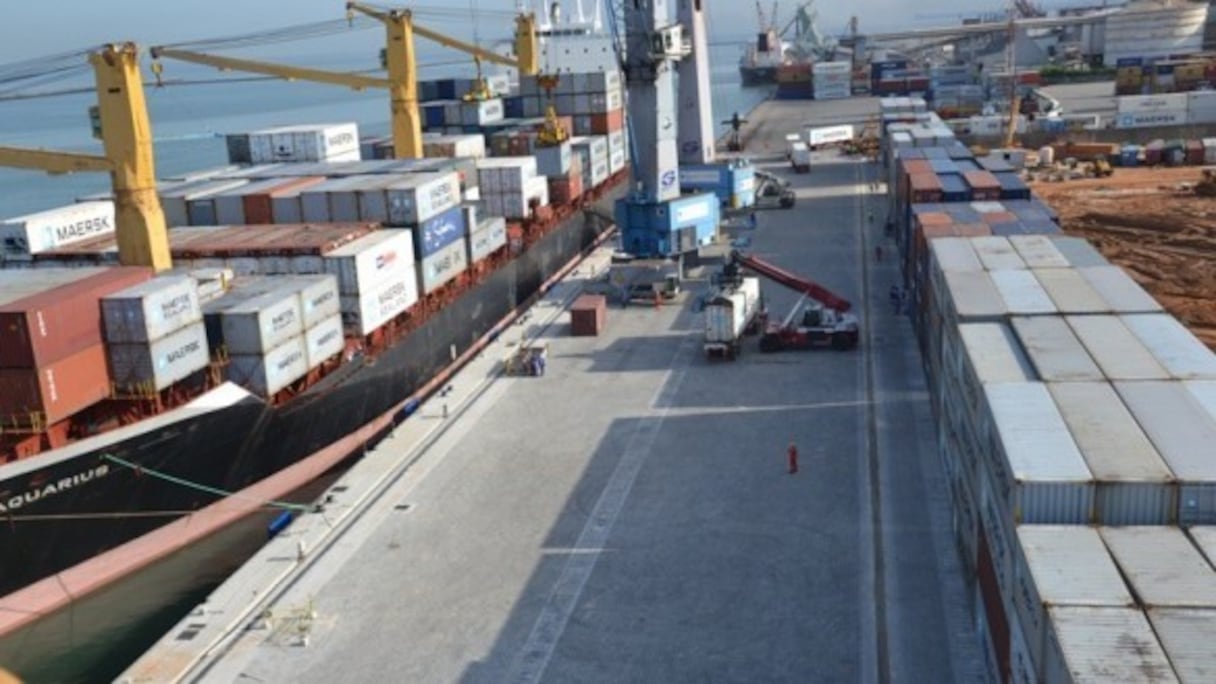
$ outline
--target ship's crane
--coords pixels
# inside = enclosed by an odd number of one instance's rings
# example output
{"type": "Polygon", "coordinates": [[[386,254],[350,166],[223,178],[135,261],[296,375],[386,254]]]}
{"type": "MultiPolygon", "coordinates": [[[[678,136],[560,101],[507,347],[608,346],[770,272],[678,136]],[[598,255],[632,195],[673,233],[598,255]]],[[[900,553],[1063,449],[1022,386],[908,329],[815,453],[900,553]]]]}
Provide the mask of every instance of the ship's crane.
{"type": "MultiPolygon", "coordinates": [[[[349,1],[346,6],[350,18],[356,12],[381,22],[386,30],[385,65],[388,78],[379,78],[200,53],[167,46],[152,47],[151,52],[154,59],[166,58],[212,66],[222,70],[233,70],[263,74],[291,80],[303,80],[343,86],[358,90],[372,88],[389,90],[391,103],[391,128],[395,156],[399,158],[420,158],[423,153],[417,86],[418,80],[414,41],[415,34],[445,46],[471,55],[478,60],[517,68],[521,74],[533,75],[538,72],[537,59],[536,18],[530,13],[522,13],[516,17],[515,57],[507,57],[414,23],[411,10],[383,10],[349,1]]],[[[157,62],[152,69],[159,76],[161,69],[157,62]]]]}
{"type": "Polygon", "coordinates": [[[160,272],[172,266],[164,216],[157,193],[151,127],[147,111],[139,65],[139,49],[132,43],[107,45],[89,54],[88,59],[94,69],[97,95],[97,118],[104,151],[104,155],[94,155],[0,146],[0,165],[45,171],[54,174],[83,171],[108,172],[111,177],[116,213],[116,229],[120,263],[132,266],[148,266],[160,272]]]}
{"type": "Polygon", "coordinates": [[[859,323],[856,316],[848,312],[852,307],[851,302],[813,281],[785,270],[755,256],[734,251],[719,277],[721,281],[732,282],[741,279],[741,269],[745,268],[800,294],[800,299],[781,322],[768,320],[766,312],[761,313],[764,321],[760,350],[765,352],[822,347],[843,350],[855,348],[859,340],[859,323]],[[801,311],[803,316],[797,321],[797,314],[801,311]]]}

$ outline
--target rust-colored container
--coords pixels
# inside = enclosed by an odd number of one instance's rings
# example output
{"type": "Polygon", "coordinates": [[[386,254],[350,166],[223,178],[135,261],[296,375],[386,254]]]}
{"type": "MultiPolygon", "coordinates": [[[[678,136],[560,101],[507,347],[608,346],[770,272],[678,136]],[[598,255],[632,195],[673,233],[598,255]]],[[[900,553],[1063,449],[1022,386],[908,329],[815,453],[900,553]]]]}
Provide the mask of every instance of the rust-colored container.
{"type": "Polygon", "coordinates": [[[1192,165],[1203,165],[1205,162],[1204,148],[1201,140],[1186,140],[1185,147],[1187,164],[1192,165]]]}
{"type": "Polygon", "coordinates": [[[105,296],[150,279],[153,274],[152,269],[141,267],[115,267],[64,285],[0,305],[0,368],[17,368],[28,369],[47,366],[89,347],[102,344],[101,321],[99,299],[105,296]]]}
{"type": "Polygon", "coordinates": [[[942,197],[942,189],[939,178],[934,173],[914,173],[909,176],[910,194],[910,199],[912,203],[940,202],[942,197]]]}
{"type": "Polygon", "coordinates": [[[316,176],[308,176],[297,178],[293,178],[271,188],[264,192],[245,195],[242,199],[243,210],[246,224],[269,224],[274,223],[273,215],[272,200],[275,195],[281,195],[295,192],[324,180],[324,177],[316,176]]]}
{"type": "Polygon", "coordinates": [[[967,170],[962,173],[964,181],[971,190],[973,201],[996,201],[1001,199],[1001,187],[999,181],[990,172],[981,170],[967,170]]]}
{"type": "Polygon", "coordinates": [[[1019,220],[1017,216],[1011,212],[1002,211],[996,212],[987,212],[981,214],[981,218],[984,223],[989,226],[998,224],[1015,223],[1019,220]]]}
{"type": "Polygon", "coordinates": [[[572,172],[563,177],[549,177],[550,204],[570,204],[583,193],[583,184],[581,172],[572,172]]]}
{"type": "Polygon", "coordinates": [[[917,221],[920,226],[940,225],[950,225],[954,223],[953,219],[949,214],[942,212],[917,212],[916,217],[917,221]]]}
{"type": "Polygon", "coordinates": [[[607,304],[605,295],[584,294],[578,297],[570,306],[572,336],[597,336],[604,328],[606,321],[607,304]]]}
{"type": "Polygon", "coordinates": [[[594,134],[605,135],[611,132],[623,130],[624,116],[623,110],[618,109],[602,114],[592,114],[590,118],[591,122],[591,129],[594,134]]]}
{"type": "Polygon", "coordinates": [[[39,423],[54,424],[108,397],[110,384],[104,345],[95,344],[38,368],[0,368],[0,420],[26,425],[39,423]]]}
{"type": "Polygon", "coordinates": [[[374,231],[377,225],[369,223],[326,223],[322,224],[286,224],[239,226],[206,231],[170,230],[171,253],[176,258],[217,258],[271,256],[312,256],[325,254],[374,231]]]}
{"type": "Polygon", "coordinates": [[[989,225],[984,223],[966,223],[955,225],[957,235],[961,237],[977,237],[992,236],[992,231],[989,225]]]}

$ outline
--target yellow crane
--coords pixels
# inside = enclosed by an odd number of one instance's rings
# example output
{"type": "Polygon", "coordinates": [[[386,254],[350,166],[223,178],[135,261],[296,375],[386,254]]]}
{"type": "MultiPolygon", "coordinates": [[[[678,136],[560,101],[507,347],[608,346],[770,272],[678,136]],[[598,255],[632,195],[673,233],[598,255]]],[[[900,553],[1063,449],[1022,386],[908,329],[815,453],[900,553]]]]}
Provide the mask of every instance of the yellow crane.
{"type": "Polygon", "coordinates": [[[110,172],[116,211],[116,226],[120,262],[125,265],[149,266],[160,272],[172,266],[167,236],[165,219],[157,193],[151,129],[139,66],[139,51],[135,43],[109,44],[90,54],[88,59],[95,71],[98,110],[104,154],[94,155],[0,146],[0,165],[39,170],[55,174],[83,171],[110,172]]]}
{"type": "MultiPolygon", "coordinates": [[[[162,46],[150,48],[153,59],[168,58],[211,66],[224,70],[233,70],[263,74],[291,80],[303,80],[344,86],[358,90],[373,88],[389,90],[391,103],[391,129],[395,156],[399,158],[418,158],[423,156],[420,115],[418,106],[417,67],[414,45],[415,34],[445,46],[472,55],[475,59],[517,68],[521,74],[534,75],[538,69],[538,54],[535,16],[529,12],[516,16],[515,57],[506,57],[472,44],[415,24],[410,10],[381,10],[350,1],[346,6],[349,16],[359,13],[381,22],[386,28],[385,64],[387,79],[220,56],[162,46]]],[[[159,63],[154,63],[153,72],[159,77],[161,70],[159,63]]]]}

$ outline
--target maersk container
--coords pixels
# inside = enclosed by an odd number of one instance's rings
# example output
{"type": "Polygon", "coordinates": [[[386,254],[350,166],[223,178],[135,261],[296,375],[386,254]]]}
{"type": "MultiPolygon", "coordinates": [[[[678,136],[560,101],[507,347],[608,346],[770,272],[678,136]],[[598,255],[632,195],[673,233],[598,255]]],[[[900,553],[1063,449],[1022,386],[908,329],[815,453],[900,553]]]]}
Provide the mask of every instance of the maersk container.
{"type": "Polygon", "coordinates": [[[1079,268],[1081,275],[1108,303],[1115,313],[1158,313],[1162,311],[1161,305],[1118,266],[1104,266],[1079,268]]]}
{"type": "Polygon", "coordinates": [[[378,221],[378,218],[365,218],[361,209],[361,197],[366,192],[375,192],[398,180],[390,175],[360,175],[348,177],[346,183],[339,187],[334,187],[328,191],[328,198],[329,216],[331,221],[338,222],[378,221]]]}
{"type": "Polygon", "coordinates": [[[449,209],[422,222],[414,230],[414,243],[416,256],[420,260],[424,260],[446,247],[464,238],[466,230],[462,208],[458,206],[449,209]]]}
{"type": "Polygon", "coordinates": [[[1211,445],[1216,443],[1216,422],[1184,384],[1175,381],[1112,382],[1127,407],[1172,472],[1178,484],[1179,507],[1177,519],[1178,525],[1216,524],[1216,460],[1211,458],[1211,445]]]}
{"type": "Polygon", "coordinates": [[[1155,633],[1179,680],[1183,682],[1201,682],[1212,681],[1216,672],[1216,649],[1211,648],[1216,641],[1216,622],[1211,611],[1207,609],[1173,608],[1150,608],[1146,613],[1155,633]]]}
{"type": "Polygon", "coordinates": [[[242,179],[220,179],[186,184],[172,190],[161,192],[160,199],[167,226],[174,227],[192,225],[215,225],[214,204],[207,208],[198,200],[205,200],[218,193],[246,185],[249,181],[242,179]],[[190,223],[195,218],[199,219],[199,223],[190,223]],[[211,219],[206,223],[202,223],[203,219],[211,219]]]}
{"type": "Polygon", "coordinates": [[[1185,608],[1216,608],[1216,572],[1181,529],[1169,526],[1100,527],[1099,533],[1141,605],[1147,608],[1160,607],[1185,608]]]}
{"type": "MultiPolygon", "coordinates": [[[[513,156],[511,157],[496,157],[479,160],[477,164],[479,183],[483,193],[500,194],[522,191],[527,181],[536,176],[538,172],[536,157],[527,157],[513,156]]],[[[607,156],[606,151],[604,157],[605,162],[607,156]]]]}
{"type": "Polygon", "coordinates": [[[1121,315],[1120,320],[1143,345],[1160,365],[1164,367],[1171,377],[1183,380],[1216,380],[1216,356],[1181,323],[1170,314],[1121,315]]]}
{"type": "Polygon", "coordinates": [[[1014,573],[1015,588],[1014,595],[1015,611],[1040,682],[1050,631],[1048,610],[1052,607],[1074,606],[1131,608],[1135,604],[1115,564],[1097,531],[1090,526],[1056,525],[1020,525],[1017,529],[1018,549],[1014,573]]]}
{"type": "Polygon", "coordinates": [[[492,98],[492,99],[463,102],[461,106],[461,113],[460,124],[467,126],[482,126],[495,122],[502,121],[504,114],[503,104],[501,98],[492,98]]]}
{"type": "Polygon", "coordinates": [[[306,375],[309,369],[303,335],[297,335],[286,340],[263,355],[234,355],[230,357],[227,372],[227,379],[263,397],[270,397],[306,375]]]}
{"type": "Polygon", "coordinates": [[[416,267],[420,294],[429,294],[464,272],[468,266],[468,256],[463,241],[456,241],[438,250],[420,261],[416,267]]]}
{"type": "Polygon", "coordinates": [[[984,391],[997,453],[989,453],[988,464],[997,505],[1012,513],[1014,523],[1085,524],[1091,519],[1093,508],[1093,478],[1050,394],[1042,383],[1009,383],[985,386],[984,391]]]}
{"type": "Polygon", "coordinates": [[[321,320],[306,330],[304,336],[307,362],[309,369],[316,368],[329,359],[341,353],[345,346],[342,316],[335,305],[335,313],[321,320]]]}
{"type": "Polygon", "coordinates": [[[1050,630],[1043,668],[1043,682],[1173,682],[1177,679],[1143,612],[1135,608],[1067,606],[1048,608],[1050,630]]]}
{"type": "Polygon", "coordinates": [[[0,222],[0,254],[36,254],[111,233],[115,231],[115,209],[112,201],[92,201],[73,204],[58,208],[6,219],[0,222]]]}
{"type": "Polygon", "coordinates": [[[1015,315],[1054,314],[1058,312],[1051,299],[1030,270],[1001,270],[988,272],[993,284],[1001,296],[1009,313],[1015,315]]]}
{"type": "Polygon", "coordinates": [[[210,357],[205,325],[200,320],[150,342],[114,343],[107,344],[107,354],[112,378],[117,387],[125,391],[136,392],[148,389],[160,391],[207,367],[210,357]]]}
{"type": "Polygon", "coordinates": [[[393,277],[411,279],[415,254],[412,230],[404,229],[384,229],[367,235],[330,252],[323,257],[325,271],[337,276],[340,293],[345,296],[356,296],[377,286],[393,277]]]}
{"type": "Polygon", "coordinates": [[[202,313],[196,280],[187,276],[161,276],[106,296],[100,300],[105,340],[110,343],[141,343],[159,339],[187,325],[201,321],[202,313]]]}
{"type": "Polygon", "coordinates": [[[288,339],[299,336],[303,331],[301,303],[298,292],[294,287],[280,285],[266,292],[256,295],[224,309],[219,315],[223,342],[230,355],[256,355],[266,353],[288,339]]]}
{"type": "Polygon", "coordinates": [[[414,264],[410,263],[408,269],[371,285],[356,295],[345,295],[341,297],[343,323],[347,330],[358,336],[366,336],[400,314],[404,312],[418,300],[418,288],[414,264]]]}
{"type": "Polygon", "coordinates": [[[1168,525],[1174,522],[1177,511],[1177,490],[1172,473],[1112,387],[1106,382],[1050,383],[1049,389],[1095,480],[1095,523],[1107,525],[1168,525]]]}
{"type": "Polygon", "coordinates": [[[489,217],[478,222],[476,230],[470,233],[468,240],[469,254],[469,263],[475,264],[507,244],[506,227],[506,220],[502,217],[489,217]]]}
{"type": "Polygon", "coordinates": [[[1140,342],[1123,324],[1117,316],[1093,315],[1089,316],[1066,316],[1068,324],[1076,334],[1108,380],[1165,380],[1170,376],[1140,342]]]}
{"type": "Polygon", "coordinates": [[[296,275],[279,278],[285,286],[293,288],[297,291],[301,302],[302,320],[302,328],[309,329],[328,318],[338,315],[340,311],[339,293],[336,276],[329,274],[313,274],[311,275],[296,275]]]}
{"type": "Polygon", "coordinates": [[[399,226],[415,225],[459,205],[461,198],[459,175],[454,172],[425,172],[415,174],[399,183],[388,186],[385,190],[390,225],[399,226]]]}
{"type": "Polygon", "coordinates": [[[250,156],[253,163],[334,161],[359,161],[359,137],[357,124],[352,123],[285,126],[250,132],[249,137],[250,156]]]}
{"type": "Polygon", "coordinates": [[[1032,273],[1044,291],[1048,294],[1058,312],[1064,314],[1099,313],[1110,313],[1110,308],[1106,301],[1089,285],[1074,268],[1034,268],[1032,273]]]}
{"type": "Polygon", "coordinates": [[[1011,324],[1039,378],[1046,382],[1085,381],[1101,381],[1105,379],[1102,372],[1068,325],[1062,318],[1053,316],[1012,317],[1011,324]]]}

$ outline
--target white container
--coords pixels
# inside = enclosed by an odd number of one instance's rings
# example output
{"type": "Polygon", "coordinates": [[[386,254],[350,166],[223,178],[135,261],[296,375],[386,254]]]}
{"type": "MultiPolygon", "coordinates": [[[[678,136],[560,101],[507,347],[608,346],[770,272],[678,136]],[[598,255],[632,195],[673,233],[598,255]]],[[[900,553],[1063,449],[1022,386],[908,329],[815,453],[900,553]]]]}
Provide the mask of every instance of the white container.
{"type": "Polygon", "coordinates": [[[423,294],[429,294],[456,277],[468,268],[468,257],[464,241],[457,241],[439,250],[419,263],[417,269],[419,292],[423,294]]]}
{"type": "Polygon", "coordinates": [[[323,258],[325,271],[337,277],[339,290],[342,295],[356,296],[392,278],[404,279],[412,271],[415,260],[412,231],[405,229],[384,229],[369,234],[326,254],[323,258]]]}
{"type": "Polygon", "coordinates": [[[1062,682],[1090,683],[1129,682],[1176,682],[1173,671],[1144,614],[1134,608],[1068,606],[1049,608],[1051,630],[1044,665],[1044,681],[1049,683],[1062,682]]]}
{"type": "Polygon", "coordinates": [[[504,112],[503,103],[500,98],[493,98],[484,101],[464,102],[461,106],[461,117],[460,124],[466,126],[479,126],[503,120],[504,112]]]}
{"type": "Polygon", "coordinates": [[[469,254],[469,264],[475,264],[504,246],[507,242],[505,218],[500,217],[489,217],[477,223],[477,229],[468,236],[469,254]]]}
{"type": "Polygon", "coordinates": [[[1048,387],[1086,463],[1095,479],[1095,522],[1105,525],[1167,525],[1173,523],[1178,507],[1173,475],[1149,440],[1111,386],[1104,382],[1081,383],[1052,383],[1048,387]]]}
{"type": "Polygon", "coordinates": [[[335,313],[317,323],[305,331],[304,337],[308,369],[316,368],[329,359],[341,353],[345,346],[345,340],[343,332],[343,320],[341,314],[335,308],[335,313]]]}
{"type": "Polygon", "coordinates": [[[388,187],[385,191],[388,204],[389,224],[397,226],[415,225],[449,209],[458,206],[461,200],[459,174],[452,172],[427,172],[414,174],[409,178],[388,187]]]}
{"type": "MultiPolygon", "coordinates": [[[[993,237],[978,237],[970,239],[978,257],[986,269],[991,271],[1017,269],[1024,269],[1028,266],[1007,238],[1003,237],[991,236],[993,237]]],[[[996,203],[973,202],[972,207],[983,213],[992,213],[985,211],[986,205],[994,204],[993,211],[1004,211],[1003,205],[996,203]]]]}
{"type": "Polygon", "coordinates": [[[287,126],[251,132],[249,136],[252,163],[332,161],[358,161],[360,157],[358,126],[353,123],[287,126]]]}
{"type": "Polygon", "coordinates": [[[58,208],[3,220],[0,224],[0,256],[7,254],[36,254],[111,233],[115,231],[115,211],[113,201],[93,201],[73,204],[58,208]]]}
{"type": "Polygon", "coordinates": [[[1008,314],[1005,300],[997,289],[988,272],[962,271],[948,271],[944,275],[947,292],[946,296],[953,305],[949,312],[943,311],[943,315],[949,314],[952,319],[948,323],[977,322],[987,320],[999,320],[1008,314]]]}
{"type": "Polygon", "coordinates": [[[1126,327],[1144,346],[1153,357],[1168,373],[1171,377],[1183,380],[1216,380],[1216,356],[1183,325],[1172,316],[1165,314],[1122,315],[1120,319],[1126,327]]]}
{"type": "Polygon", "coordinates": [[[1066,316],[1069,325],[1109,380],[1167,380],[1170,376],[1116,316],[1095,315],[1091,316],[1066,316]]]}
{"type": "Polygon", "coordinates": [[[625,167],[627,160],[624,150],[615,150],[610,152],[608,164],[608,173],[615,173],[621,170],[625,167]]]}
{"type": "Polygon", "coordinates": [[[620,71],[614,69],[610,70],[575,74],[570,76],[576,92],[593,93],[599,93],[611,91],[619,92],[623,84],[620,71]]]}
{"type": "Polygon", "coordinates": [[[604,114],[624,108],[624,99],[622,93],[618,90],[613,90],[603,93],[593,93],[588,96],[588,103],[585,111],[592,114],[604,114]]]}
{"type": "Polygon", "coordinates": [[[1052,236],[1052,241],[1056,248],[1068,261],[1070,266],[1078,269],[1087,267],[1110,266],[1109,262],[1087,241],[1081,238],[1057,236],[1052,236]]]}
{"type": "Polygon", "coordinates": [[[118,388],[126,392],[153,391],[158,392],[186,378],[207,366],[210,360],[206,329],[202,322],[194,322],[151,342],[106,344],[111,377],[118,388]]]}
{"type": "Polygon", "coordinates": [[[535,153],[538,173],[545,176],[564,176],[570,171],[572,154],[569,140],[558,145],[550,146],[537,146],[535,153]]]}
{"type": "Polygon", "coordinates": [[[1041,673],[1049,633],[1048,610],[1051,606],[1131,607],[1135,604],[1097,531],[1093,527],[1064,525],[1019,525],[1017,531],[1019,552],[1015,564],[1015,612],[1037,672],[1041,673]]]}
{"type": "Polygon", "coordinates": [[[336,277],[331,274],[317,274],[313,275],[294,275],[281,278],[285,286],[295,289],[301,301],[302,325],[305,329],[311,328],[323,321],[340,313],[339,291],[336,277]]]}
{"type": "Polygon", "coordinates": [[[1069,266],[1069,262],[1058,250],[1048,236],[1042,235],[1020,235],[1008,237],[1008,241],[1022,258],[1028,268],[1052,268],[1069,266]]]}
{"type": "Polygon", "coordinates": [[[306,375],[309,369],[303,335],[297,335],[286,340],[263,355],[234,355],[230,357],[227,373],[227,379],[263,397],[270,397],[306,375]]]}
{"type": "Polygon", "coordinates": [[[223,340],[229,354],[236,355],[260,355],[278,346],[286,340],[300,335],[303,331],[301,306],[298,292],[292,287],[285,287],[280,284],[266,292],[258,294],[225,309],[219,314],[223,340]]]}
{"type": "Polygon", "coordinates": [[[1023,353],[1009,327],[998,323],[976,323],[960,325],[958,330],[966,355],[972,382],[980,386],[994,383],[1027,382],[1036,379],[1032,366],[1023,353]]]}
{"type": "Polygon", "coordinates": [[[1055,149],[1048,145],[1040,148],[1038,152],[1038,157],[1040,166],[1049,167],[1053,166],[1055,158],[1054,154],[1054,150],[1055,149]]]}
{"type": "Polygon", "coordinates": [[[1189,114],[1184,108],[1175,110],[1168,110],[1141,112],[1121,113],[1115,116],[1115,129],[1132,129],[1137,128],[1186,125],[1189,121],[1189,114]]]}
{"type": "Polygon", "coordinates": [[[458,157],[481,158],[486,157],[486,145],[485,136],[478,134],[446,135],[425,134],[423,138],[423,145],[424,155],[429,158],[449,158],[458,157]]]}
{"type": "Polygon", "coordinates": [[[1216,641],[1216,623],[1210,610],[1195,609],[1152,608],[1146,612],[1155,633],[1179,680],[1183,682],[1199,682],[1212,681],[1216,670],[1216,650],[1211,647],[1216,641]]]}
{"type": "MultiPolygon", "coordinates": [[[[161,205],[164,212],[167,226],[174,227],[191,225],[191,215],[189,207],[190,202],[210,197],[218,193],[237,188],[247,184],[248,180],[240,179],[227,180],[221,179],[188,184],[160,193],[161,205]]],[[[201,213],[201,205],[196,204],[196,214],[201,213]]],[[[211,223],[214,223],[213,208],[211,223]]],[[[201,222],[195,225],[205,225],[201,222]]],[[[201,219],[206,217],[197,216],[201,219]]]]}
{"type": "Polygon", "coordinates": [[[992,281],[1005,303],[1005,307],[1011,315],[1052,314],[1057,313],[1056,306],[1030,270],[1001,270],[988,272],[992,281]]]}
{"type": "Polygon", "coordinates": [[[997,506],[1003,510],[1018,513],[1017,523],[1083,524],[1091,519],[1093,504],[1092,477],[1057,407],[1044,386],[1038,383],[988,385],[984,389],[986,403],[990,407],[991,433],[999,451],[988,455],[987,466],[991,476],[997,506]]]}
{"type": "Polygon", "coordinates": [[[543,176],[537,176],[526,181],[523,190],[523,194],[526,201],[530,202],[534,201],[540,206],[545,206],[549,205],[548,179],[543,176]]]}
{"type": "Polygon", "coordinates": [[[741,339],[745,328],[754,316],[759,304],[760,292],[759,279],[755,277],[745,277],[741,279],[739,287],[717,292],[715,296],[708,299],[705,305],[705,341],[707,350],[711,348],[729,347],[741,339]]]}
{"type": "Polygon", "coordinates": [[[1038,377],[1047,382],[1082,381],[1101,381],[1105,379],[1102,372],[1063,318],[1052,316],[1012,317],[1011,324],[1021,344],[1034,367],[1038,377]]]}
{"type": "MultiPolygon", "coordinates": [[[[1209,165],[1216,164],[1216,138],[1204,138],[1202,142],[1204,147],[1204,163],[1209,165]]],[[[1213,122],[1216,122],[1216,112],[1213,113],[1213,122]]]]}
{"type": "Polygon", "coordinates": [[[965,238],[946,237],[934,239],[930,244],[932,267],[940,272],[951,271],[982,271],[984,268],[969,240],[965,238]]]}
{"type": "Polygon", "coordinates": [[[1188,107],[1188,93],[1170,93],[1168,94],[1136,95],[1122,96],[1116,98],[1116,109],[1119,114],[1138,113],[1153,113],[1167,111],[1185,111],[1188,107]]]}
{"type": "Polygon", "coordinates": [[[1216,607],[1216,572],[1182,530],[1175,527],[1159,526],[1101,527],[1099,532],[1139,602],[1143,607],[1206,608],[1216,607]]]}
{"type": "Polygon", "coordinates": [[[496,157],[479,160],[477,164],[479,184],[484,194],[496,194],[517,193],[523,190],[525,183],[536,176],[538,171],[536,157],[496,157]]]}
{"type": "Polygon", "coordinates": [[[104,297],[100,301],[102,320],[106,341],[112,343],[143,343],[161,338],[173,332],[202,319],[202,314],[197,285],[194,279],[186,276],[160,276],[104,297]]]}
{"type": "Polygon", "coordinates": [[[419,298],[414,265],[411,263],[407,271],[372,285],[355,296],[342,295],[342,305],[343,324],[346,329],[357,336],[366,336],[411,307],[419,298]]]}
{"type": "Polygon", "coordinates": [[[345,178],[346,182],[339,186],[332,187],[327,193],[328,197],[329,213],[330,220],[334,222],[346,222],[371,221],[376,219],[364,218],[361,214],[360,199],[365,191],[372,192],[382,189],[394,181],[393,177],[384,175],[358,175],[345,178]]]}
{"type": "Polygon", "coordinates": [[[1037,281],[1050,298],[1057,311],[1064,314],[1097,313],[1110,313],[1110,307],[1102,296],[1088,284],[1077,270],[1072,268],[1037,268],[1031,269],[1037,281]]]}
{"type": "Polygon", "coordinates": [[[1161,305],[1157,302],[1119,267],[1114,265],[1102,267],[1087,267],[1078,269],[1082,276],[1108,303],[1112,311],[1119,313],[1157,313],[1162,311],[1161,305]]]}
{"type": "MultiPolygon", "coordinates": [[[[331,192],[344,189],[350,182],[349,177],[337,177],[304,188],[299,196],[299,202],[301,209],[301,222],[324,223],[334,220],[330,208],[330,196],[331,192]]],[[[275,216],[276,222],[280,222],[277,212],[275,216]]]]}
{"type": "Polygon", "coordinates": [[[1216,422],[1182,383],[1169,381],[1113,382],[1117,392],[1172,472],[1178,483],[1179,499],[1178,524],[1184,525],[1216,523],[1216,460],[1211,458],[1210,446],[1216,443],[1216,422]]]}

